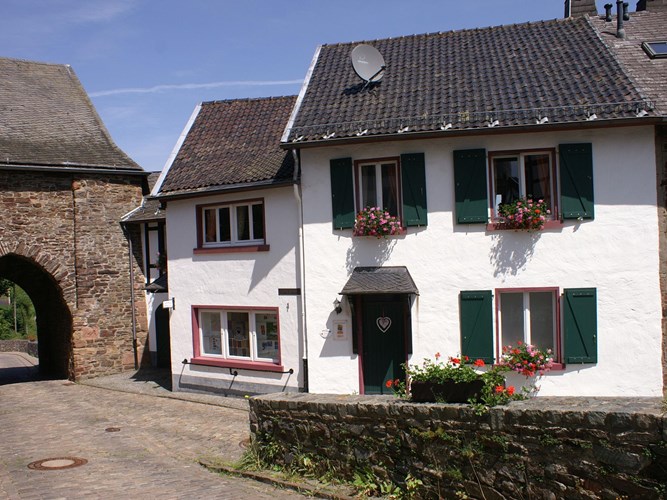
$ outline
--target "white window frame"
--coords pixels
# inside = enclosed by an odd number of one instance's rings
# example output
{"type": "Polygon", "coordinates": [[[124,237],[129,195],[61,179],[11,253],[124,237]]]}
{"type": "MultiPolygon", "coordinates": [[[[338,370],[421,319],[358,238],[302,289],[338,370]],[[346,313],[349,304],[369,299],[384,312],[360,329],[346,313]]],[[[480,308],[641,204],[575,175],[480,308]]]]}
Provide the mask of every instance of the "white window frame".
{"type": "Polygon", "coordinates": [[[199,357],[203,357],[248,362],[253,362],[275,364],[279,364],[280,360],[280,338],[279,317],[278,310],[274,308],[258,309],[230,308],[198,308],[197,313],[199,344],[199,357]],[[234,356],[229,353],[229,343],[230,333],[228,329],[228,313],[240,313],[248,315],[248,329],[250,356],[234,356]],[[258,347],[259,337],[257,333],[257,315],[268,314],[275,316],[277,337],[276,356],[272,358],[260,357],[258,347]],[[202,326],[202,313],[213,314],[219,314],[221,329],[220,334],[221,354],[209,353],[205,352],[204,347],[204,334],[202,326]]]}
{"type": "Polygon", "coordinates": [[[264,200],[247,201],[206,206],[201,206],[201,244],[203,248],[243,246],[264,244],[266,240],[266,216],[264,204],[264,200]],[[248,219],[250,239],[244,240],[239,240],[238,234],[237,207],[248,207],[248,219]],[[230,215],[230,241],[220,241],[220,209],[228,208],[230,215]],[[255,238],[253,224],[253,206],[261,205],[263,217],[262,225],[264,234],[262,238],[255,238]],[[206,241],[206,212],[213,211],[215,218],[215,223],[216,241],[206,241]]]}
{"type": "Polygon", "coordinates": [[[533,345],[530,329],[530,293],[542,293],[547,292],[552,294],[552,335],[553,345],[549,347],[552,349],[555,362],[560,362],[562,335],[560,328],[559,288],[555,287],[541,287],[539,288],[520,288],[512,289],[508,288],[496,289],[495,293],[496,299],[496,322],[497,328],[496,347],[497,359],[500,359],[503,346],[508,345],[508,341],[503,340],[502,323],[502,296],[506,294],[522,294],[523,298],[523,324],[524,328],[523,337],[523,342],[533,345]]]}
{"type": "Polygon", "coordinates": [[[550,206],[546,207],[552,213],[546,217],[549,220],[556,218],[557,210],[558,182],[556,176],[554,149],[538,149],[532,150],[509,151],[505,152],[501,151],[489,153],[489,169],[491,192],[490,190],[492,213],[492,218],[498,217],[498,212],[499,206],[502,202],[496,192],[496,160],[509,159],[517,158],[519,166],[519,197],[527,197],[529,193],[526,192],[525,158],[529,156],[546,155],[549,160],[549,170],[550,206]]]}
{"type": "Polygon", "coordinates": [[[395,168],[396,196],[396,214],[392,214],[402,221],[401,207],[402,209],[401,196],[401,188],[400,159],[397,157],[384,158],[355,161],[356,192],[355,201],[357,208],[357,212],[373,204],[365,203],[364,198],[363,181],[362,168],[371,166],[375,166],[375,185],[377,197],[375,206],[381,209],[385,209],[382,190],[382,165],[392,164],[395,168]]]}

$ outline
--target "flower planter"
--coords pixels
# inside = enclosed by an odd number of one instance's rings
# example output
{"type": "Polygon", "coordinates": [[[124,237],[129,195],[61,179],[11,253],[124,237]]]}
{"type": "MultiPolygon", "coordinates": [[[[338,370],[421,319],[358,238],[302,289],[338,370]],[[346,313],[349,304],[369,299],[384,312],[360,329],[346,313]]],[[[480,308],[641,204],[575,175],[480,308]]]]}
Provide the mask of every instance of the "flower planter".
{"type": "Polygon", "coordinates": [[[410,387],[410,400],[416,402],[436,402],[459,403],[466,403],[472,398],[479,400],[484,384],[482,379],[469,382],[459,382],[449,381],[441,383],[412,381],[410,387]]]}

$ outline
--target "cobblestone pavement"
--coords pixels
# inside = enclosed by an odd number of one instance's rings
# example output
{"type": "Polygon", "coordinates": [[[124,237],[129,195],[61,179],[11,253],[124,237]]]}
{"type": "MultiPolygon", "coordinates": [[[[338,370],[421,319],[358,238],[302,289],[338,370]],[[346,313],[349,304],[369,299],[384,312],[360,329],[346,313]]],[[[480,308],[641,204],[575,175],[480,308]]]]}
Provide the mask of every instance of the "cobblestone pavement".
{"type": "Polygon", "coordinates": [[[178,499],[182,498],[263,499],[305,498],[294,492],[282,490],[246,479],[215,475],[195,463],[198,458],[233,461],[242,455],[241,442],[248,438],[248,414],[242,409],[169,398],[127,393],[61,381],[41,381],[0,385],[0,499],[178,499]],[[88,463],[79,467],[59,470],[32,470],[27,467],[30,462],[57,457],[74,457],[87,459],[88,463]],[[110,433],[110,428],[121,429],[110,433]]]}

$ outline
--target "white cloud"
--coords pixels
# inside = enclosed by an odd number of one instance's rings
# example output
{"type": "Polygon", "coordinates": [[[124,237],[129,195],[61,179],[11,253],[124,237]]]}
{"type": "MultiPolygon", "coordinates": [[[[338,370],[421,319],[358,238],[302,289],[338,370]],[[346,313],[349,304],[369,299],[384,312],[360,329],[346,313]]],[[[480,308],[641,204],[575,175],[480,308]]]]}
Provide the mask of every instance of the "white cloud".
{"type": "Polygon", "coordinates": [[[277,80],[259,81],[255,80],[237,81],[225,81],[205,83],[164,84],[151,87],[136,87],[112,89],[88,93],[92,97],[98,97],[125,94],[141,94],[158,93],[163,91],[176,90],[208,89],[224,87],[241,86],[241,87],[264,86],[270,86],[291,85],[302,84],[302,79],[296,80],[277,80]]]}

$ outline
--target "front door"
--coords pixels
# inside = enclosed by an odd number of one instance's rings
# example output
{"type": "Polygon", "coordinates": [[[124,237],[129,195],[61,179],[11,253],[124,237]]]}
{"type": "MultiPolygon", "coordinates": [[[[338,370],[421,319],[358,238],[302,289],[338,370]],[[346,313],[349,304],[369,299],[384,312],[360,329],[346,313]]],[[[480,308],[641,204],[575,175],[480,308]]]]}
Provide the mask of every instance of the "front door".
{"type": "Polygon", "coordinates": [[[406,362],[405,324],[407,302],[394,297],[385,299],[380,296],[364,298],[362,308],[362,362],[364,390],[364,394],[393,394],[392,389],[385,386],[388,380],[404,379],[405,373],[402,364],[406,362]]]}
{"type": "Polygon", "coordinates": [[[155,315],[156,338],[157,348],[157,368],[171,368],[170,342],[169,310],[160,305],[156,310],[155,315]]]}

